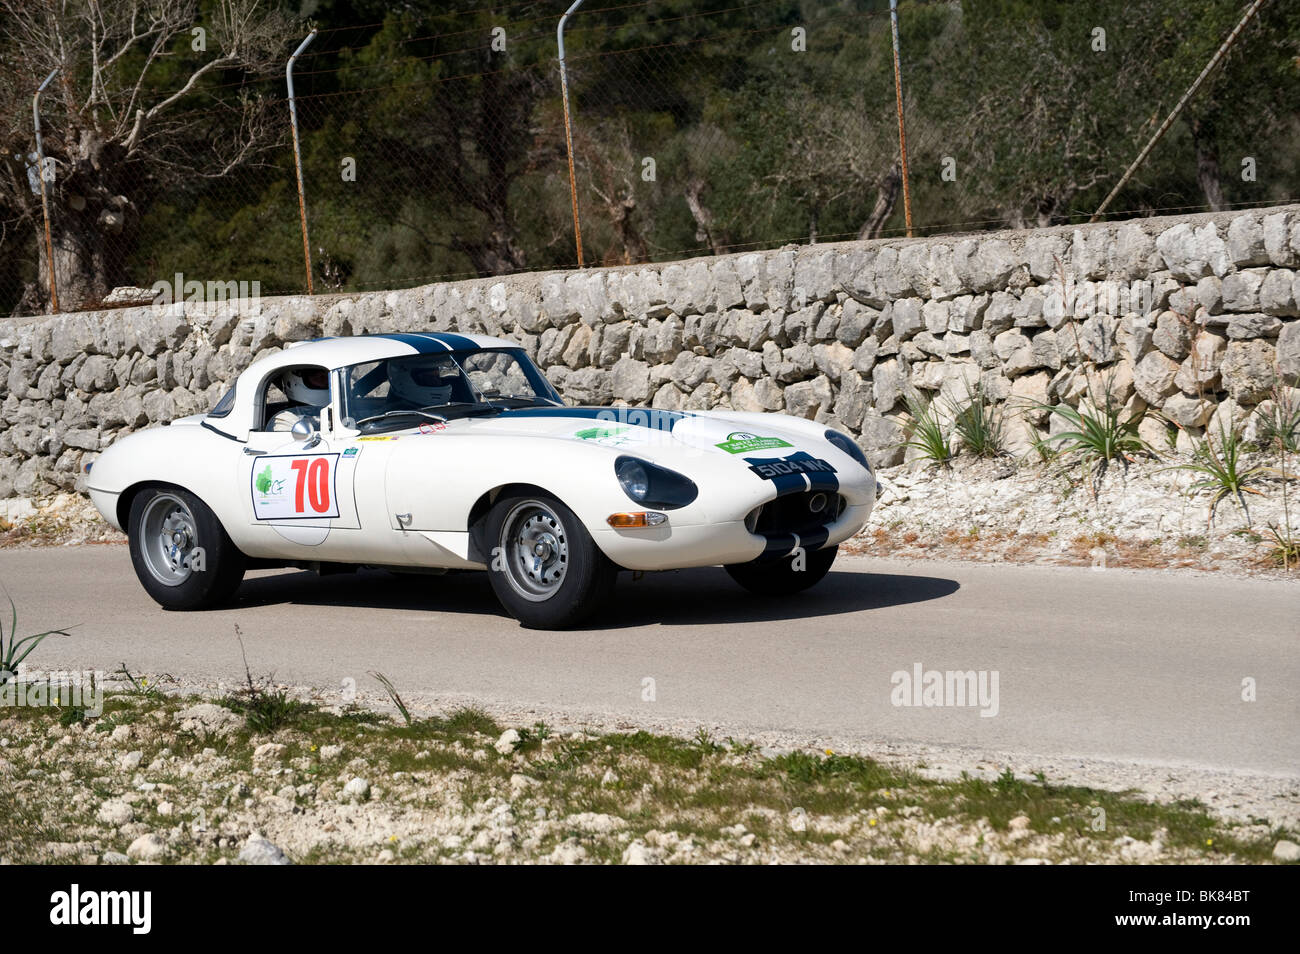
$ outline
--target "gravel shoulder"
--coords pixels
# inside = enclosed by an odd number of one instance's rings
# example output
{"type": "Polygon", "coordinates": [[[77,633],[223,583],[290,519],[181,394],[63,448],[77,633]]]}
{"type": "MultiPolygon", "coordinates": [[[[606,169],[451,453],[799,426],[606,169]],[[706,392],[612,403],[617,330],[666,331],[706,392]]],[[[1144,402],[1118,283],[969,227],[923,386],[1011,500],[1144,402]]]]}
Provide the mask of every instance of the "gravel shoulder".
{"type": "Polygon", "coordinates": [[[19,708],[0,721],[0,771],[11,794],[0,806],[0,860],[13,863],[729,863],[1292,863],[1300,857],[1295,824],[1253,813],[1242,779],[1222,779],[1235,804],[1214,809],[1180,791],[1182,776],[1169,776],[1160,789],[1119,791],[1064,781],[1089,767],[1061,765],[1062,775],[978,758],[962,770],[896,750],[879,759],[781,740],[719,738],[700,726],[691,737],[537,720],[511,725],[479,707],[454,707],[426,714],[423,705],[400,701],[405,713],[381,712],[361,699],[344,707],[317,705],[309,696],[251,678],[246,688],[209,701],[180,686],[137,674],[107,696],[97,716],[72,706],[19,708]]]}

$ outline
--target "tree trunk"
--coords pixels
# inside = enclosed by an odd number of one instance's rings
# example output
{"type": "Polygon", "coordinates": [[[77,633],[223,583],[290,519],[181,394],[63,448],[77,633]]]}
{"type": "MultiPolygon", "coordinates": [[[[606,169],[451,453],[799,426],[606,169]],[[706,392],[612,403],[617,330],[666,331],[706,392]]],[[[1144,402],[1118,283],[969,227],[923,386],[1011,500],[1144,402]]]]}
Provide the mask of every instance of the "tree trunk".
{"type": "Polygon", "coordinates": [[[486,276],[507,274],[523,270],[526,264],[524,253],[516,244],[512,229],[493,228],[485,241],[468,241],[459,236],[453,237],[451,244],[453,248],[463,253],[470,259],[471,265],[479,276],[486,276]]]}
{"type": "Polygon", "coordinates": [[[1196,152],[1197,168],[1197,181],[1211,211],[1222,211],[1224,204],[1221,183],[1221,169],[1219,164],[1212,120],[1199,118],[1192,122],[1192,134],[1196,152]]]}
{"type": "Polygon", "coordinates": [[[885,223],[894,209],[901,187],[902,176],[901,161],[896,161],[891,169],[880,182],[876,202],[870,214],[860,230],[858,238],[862,240],[879,238],[883,231],[885,223]]]}
{"type": "MultiPolygon", "coordinates": [[[[60,311],[81,310],[100,301],[115,287],[126,282],[125,253],[131,243],[135,206],[122,192],[121,185],[131,179],[121,163],[120,149],[109,156],[93,131],[74,131],[64,143],[54,139],[47,153],[59,159],[55,181],[46,183],[50,215],[55,279],[60,311]]],[[[43,218],[36,222],[40,290],[43,300],[48,302],[50,281],[43,218]]]]}
{"type": "MultiPolygon", "coordinates": [[[[65,221],[52,225],[52,238],[54,269],[60,311],[75,311],[102,300],[114,287],[109,275],[108,257],[103,235],[83,222],[65,221]]],[[[50,285],[48,261],[43,225],[37,228],[37,240],[39,252],[39,282],[43,300],[48,302],[50,285]]]]}
{"type": "Polygon", "coordinates": [[[713,214],[709,208],[703,204],[701,196],[705,186],[703,179],[696,177],[689,180],[686,186],[685,195],[688,207],[697,226],[696,240],[707,243],[714,255],[725,255],[728,244],[726,236],[717,230],[713,214]]]}

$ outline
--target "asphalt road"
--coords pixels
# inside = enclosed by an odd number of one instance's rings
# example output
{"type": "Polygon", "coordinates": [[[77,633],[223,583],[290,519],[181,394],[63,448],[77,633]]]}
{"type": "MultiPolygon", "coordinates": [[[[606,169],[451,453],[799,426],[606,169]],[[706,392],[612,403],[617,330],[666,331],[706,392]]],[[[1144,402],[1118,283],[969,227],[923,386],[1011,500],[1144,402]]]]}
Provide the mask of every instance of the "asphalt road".
{"type": "Polygon", "coordinates": [[[332,688],[351,678],[374,689],[368,670],[381,670],[406,692],[463,696],[543,711],[596,712],[629,720],[693,721],[724,732],[778,730],[854,740],[965,746],[1006,753],[1091,757],[1300,775],[1300,584],[1282,581],[1248,580],[1200,574],[842,558],[824,582],[802,597],[783,601],[757,599],[736,587],[719,568],[621,578],[615,608],[590,628],[569,632],[528,632],[501,613],[482,574],[398,578],[379,572],[322,578],[299,571],[260,572],[246,580],[232,609],[190,614],[165,613],[149,600],[135,578],[123,545],[0,550],[0,581],[19,607],[20,632],[75,625],[71,637],[47,640],[29,662],[40,667],[114,670],[122,662],[139,671],[234,683],[244,672],[233,628],[239,624],[251,667],[290,684],[332,688]],[[896,706],[895,672],[912,673],[917,663],[924,669],[997,672],[997,715],[984,717],[979,706],[896,706]],[[1256,680],[1256,701],[1241,699],[1245,678],[1256,680]],[[645,701],[647,679],[653,679],[654,700],[645,701]]]}

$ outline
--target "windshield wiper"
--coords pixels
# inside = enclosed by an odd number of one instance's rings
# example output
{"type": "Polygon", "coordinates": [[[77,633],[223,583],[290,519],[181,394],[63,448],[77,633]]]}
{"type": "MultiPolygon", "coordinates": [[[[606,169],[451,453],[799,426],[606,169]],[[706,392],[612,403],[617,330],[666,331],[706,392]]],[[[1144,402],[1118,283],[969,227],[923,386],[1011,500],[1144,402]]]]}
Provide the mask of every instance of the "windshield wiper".
{"type": "Polygon", "coordinates": [[[405,416],[420,416],[441,423],[447,423],[447,418],[426,409],[398,409],[367,417],[357,422],[355,426],[359,429],[368,423],[380,421],[389,418],[405,416]]]}
{"type": "Polygon", "coordinates": [[[550,399],[538,396],[525,397],[521,396],[510,395],[508,396],[498,396],[491,398],[492,403],[509,402],[519,402],[517,403],[524,406],[533,405],[558,406],[555,402],[550,399]]]}

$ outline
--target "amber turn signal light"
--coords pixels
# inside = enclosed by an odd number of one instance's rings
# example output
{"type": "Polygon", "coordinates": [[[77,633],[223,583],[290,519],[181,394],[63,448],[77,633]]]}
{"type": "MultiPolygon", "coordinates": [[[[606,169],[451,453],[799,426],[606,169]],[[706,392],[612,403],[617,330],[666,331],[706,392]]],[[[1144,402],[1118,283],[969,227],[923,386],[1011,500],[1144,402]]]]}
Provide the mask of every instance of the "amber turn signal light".
{"type": "Polygon", "coordinates": [[[618,529],[629,529],[659,526],[667,522],[667,515],[659,512],[650,511],[646,512],[616,513],[609,516],[606,522],[612,527],[618,529]]]}

